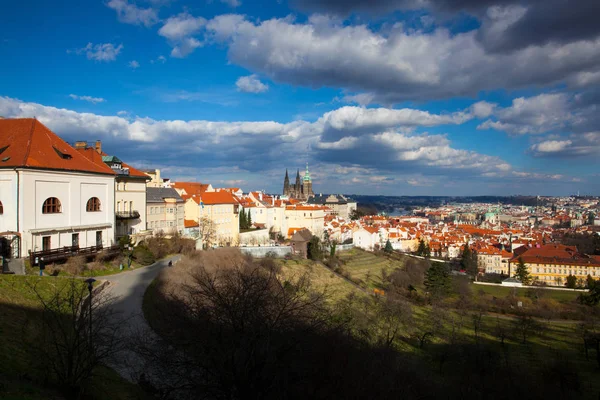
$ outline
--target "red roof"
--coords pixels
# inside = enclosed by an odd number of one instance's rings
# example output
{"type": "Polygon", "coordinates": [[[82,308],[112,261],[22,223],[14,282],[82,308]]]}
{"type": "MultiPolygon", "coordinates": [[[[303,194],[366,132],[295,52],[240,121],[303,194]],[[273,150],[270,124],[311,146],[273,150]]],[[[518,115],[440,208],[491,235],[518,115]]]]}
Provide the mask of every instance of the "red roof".
{"type": "Polygon", "coordinates": [[[175,182],[171,184],[172,188],[183,190],[189,195],[202,195],[207,189],[209,185],[196,182],[175,182]]]}
{"type": "Polygon", "coordinates": [[[531,247],[519,256],[515,256],[511,261],[516,263],[520,257],[525,263],[549,264],[562,265],[584,265],[588,264],[600,266],[600,260],[577,252],[576,246],[567,246],[559,244],[548,244],[540,247],[531,247]]]}
{"type": "Polygon", "coordinates": [[[224,204],[239,204],[235,197],[229,192],[225,191],[221,191],[217,192],[204,192],[201,197],[202,201],[205,205],[224,204]]]}
{"type": "Polygon", "coordinates": [[[197,221],[185,219],[184,222],[184,227],[186,228],[190,228],[199,227],[199,223],[197,221]]]}
{"type": "Polygon", "coordinates": [[[0,119],[0,168],[13,168],[17,167],[72,171],[111,175],[116,175],[106,164],[101,165],[89,159],[77,151],[48,128],[35,119],[0,119]]]}

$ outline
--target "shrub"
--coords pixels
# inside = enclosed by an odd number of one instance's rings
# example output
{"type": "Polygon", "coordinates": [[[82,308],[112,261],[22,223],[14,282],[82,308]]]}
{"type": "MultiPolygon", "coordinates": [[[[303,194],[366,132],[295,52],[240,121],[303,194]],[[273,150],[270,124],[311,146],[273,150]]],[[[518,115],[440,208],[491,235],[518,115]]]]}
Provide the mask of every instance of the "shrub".
{"type": "Polygon", "coordinates": [[[139,245],[134,248],[132,258],[142,265],[149,265],[155,262],[156,258],[153,252],[149,248],[144,245],[139,245]]]}
{"type": "Polygon", "coordinates": [[[71,275],[81,275],[83,271],[87,268],[87,259],[83,256],[76,256],[68,258],[62,269],[66,272],[71,275]]]}

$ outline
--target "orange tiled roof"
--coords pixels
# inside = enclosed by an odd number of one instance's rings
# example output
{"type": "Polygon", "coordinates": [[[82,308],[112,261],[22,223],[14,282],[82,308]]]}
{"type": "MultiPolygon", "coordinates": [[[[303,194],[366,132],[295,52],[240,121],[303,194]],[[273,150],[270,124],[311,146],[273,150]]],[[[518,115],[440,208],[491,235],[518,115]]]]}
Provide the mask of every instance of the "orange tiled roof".
{"type": "Polygon", "coordinates": [[[514,262],[518,262],[518,258],[522,258],[523,262],[528,263],[567,265],[593,265],[600,266],[600,260],[577,252],[576,247],[557,244],[548,244],[538,247],[531,247],[519,256],[515,257],[510,261],[514,262]]]}
{"type": "Polygon", "coordinates": [[[199,227],[199,223],[197,221],[185,219],[184,222],[184,227],[186,228],[190,228],[199,227]]]}
{"type": "Polygon", "coordinates": [[[17,167],[72,171],[111,175],[116,175],[107,164],[101,165],[90,160],[76,150],[36,119],[0,119],[0,150],[4,149],[0,155],[0,168],[13,168],[17,167]]]}
{"type": "Polygon", "coordinates": [[[226,204],[239,204],[238,200],[230,192],[226,191],[220,191],[216,192],[204,192],[201,196],[201,200],[205,205],[226,204]]]}
{"type": "Polygon", "coordinates": [[[175,182],[171,184],[172,188],[183,190],[189,195],[201,195],[207,190],[209,185],[195,182],[175,182]]]}

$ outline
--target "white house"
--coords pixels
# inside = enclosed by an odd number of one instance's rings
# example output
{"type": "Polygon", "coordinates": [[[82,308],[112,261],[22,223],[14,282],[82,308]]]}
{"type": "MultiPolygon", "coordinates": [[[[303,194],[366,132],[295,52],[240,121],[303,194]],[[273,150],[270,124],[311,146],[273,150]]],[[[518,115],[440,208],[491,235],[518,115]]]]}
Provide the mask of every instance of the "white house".
{"type": "Polygon", "coordinates": [[[365,226],[355,231],[352,236],[354,246],[362,248],[371,251],[375,249],[376,245],[380,245],[380,237],[378,228],[369,226],[365,226]]]}
{"type": "Polygon", "coordinates": [[[58,249],[68,246],[88,247],[95,246],[111,246],[114,242],[114,225],[115,173],[107,166],[92,162],[35,119],[0,119],[0,249],[4,256],[12,258],[26,257],[33,251],[58,249]]]}

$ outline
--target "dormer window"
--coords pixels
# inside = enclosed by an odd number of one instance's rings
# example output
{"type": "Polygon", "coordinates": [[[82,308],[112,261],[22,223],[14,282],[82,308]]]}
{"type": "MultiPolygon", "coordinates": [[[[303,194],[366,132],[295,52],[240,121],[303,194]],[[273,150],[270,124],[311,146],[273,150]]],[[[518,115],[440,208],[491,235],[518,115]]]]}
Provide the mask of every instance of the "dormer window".
{"type": "Polygon", "coordinates": [[[67,160],[72,158],[73,157],[69,154],[60,150],[55,146],[53,146],[54,149],[57,154],[63,159],[67,159],[67,160]]]}
{"type": "Polygon", "coordinates": [[[11,146],[9,145],[7,145],[3,147],[0,147],[0,154],[1,154],[11,146]]]}

